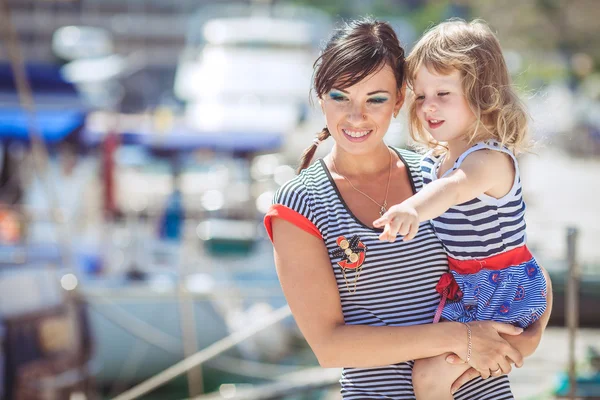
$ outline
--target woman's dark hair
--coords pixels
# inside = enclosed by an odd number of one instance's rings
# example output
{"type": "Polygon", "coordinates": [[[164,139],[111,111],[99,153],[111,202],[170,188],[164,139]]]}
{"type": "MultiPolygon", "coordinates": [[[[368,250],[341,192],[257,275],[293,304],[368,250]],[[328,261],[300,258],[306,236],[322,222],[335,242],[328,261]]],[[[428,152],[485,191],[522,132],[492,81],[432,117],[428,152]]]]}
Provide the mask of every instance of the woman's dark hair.
{"type": "MultiPolygon", "coordinates": [[[[394,72],[398,89],[402,87],[405,78],[404,65],[404,51],[400,44],[396,34],[389,23],[366,18],[345,23],[342,27],[336,29],[314,64],[314,73],[313,77],[315,94],[320,98],[334,87],[341,89],[353,86],[368,76],[387,65],[391,67],[394,72]]],[[[318,146],[314,144],[305,150],[301,157],[298,173],[308,167],[318,146]]],[[[320,142],[331,136],[326,126],[316,137],[320,142]]]]}

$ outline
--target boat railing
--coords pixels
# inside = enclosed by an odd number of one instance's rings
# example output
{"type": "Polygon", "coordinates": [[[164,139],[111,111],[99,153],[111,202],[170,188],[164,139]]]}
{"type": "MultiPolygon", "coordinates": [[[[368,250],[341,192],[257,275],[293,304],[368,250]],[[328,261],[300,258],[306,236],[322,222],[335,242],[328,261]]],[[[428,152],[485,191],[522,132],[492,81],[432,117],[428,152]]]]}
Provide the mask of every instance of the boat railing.
{"type": "Polygon", "coordinates": [[[200,351],[190,356],[128,390],[117,396],[112,400],[132,400],[140,397],[148,393],[179,376],[228,350],[269,327],[290,316],[291,312],[288,305],[285,305],[247,328],[236,332],[222,339],[200,351]]]}

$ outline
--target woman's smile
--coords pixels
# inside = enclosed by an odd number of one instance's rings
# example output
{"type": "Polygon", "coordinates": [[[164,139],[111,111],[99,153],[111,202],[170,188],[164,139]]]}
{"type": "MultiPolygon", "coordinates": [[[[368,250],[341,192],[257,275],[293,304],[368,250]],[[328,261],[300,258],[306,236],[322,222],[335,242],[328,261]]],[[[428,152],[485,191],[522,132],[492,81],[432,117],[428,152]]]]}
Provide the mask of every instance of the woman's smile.
{"type": "Polygon", "coordinates": [[[368,130],[362,129],[361,130],[355,129],[345,129],[343,128],[341,129],[346,139],[352,142],[362,142],[368,139],[370,135],[373,131],[372,129],[368,130]]]}

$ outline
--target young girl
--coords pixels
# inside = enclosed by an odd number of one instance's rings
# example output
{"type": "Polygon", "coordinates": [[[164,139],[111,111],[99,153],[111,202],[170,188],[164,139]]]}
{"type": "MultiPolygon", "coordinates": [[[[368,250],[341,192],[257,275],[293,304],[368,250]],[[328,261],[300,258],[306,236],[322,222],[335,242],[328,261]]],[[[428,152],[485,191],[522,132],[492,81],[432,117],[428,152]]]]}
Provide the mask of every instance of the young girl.
{"type": "MultiPolygon", "coordinates": [[[[442,296],[434,320],[458,321],[473,326],[473,321],[494,320],[525,328],[540,318],[546,308],[546,275],[526,247],[524,210],[519,169],[515,154],[524,147],[527,124],[527,114],[510,84],[509,75],[498,40],[484,22],[452,20],[439,25],[424,35],[407,58],[408,80],[415,97],[409,112],[411,137],[431,147],[421,163],[424,187],[419,193],[396,205],[373,223],[377,227],[385,227],[379,239],[393,242],[399,233],[405,242],[415,237],[421,222],[430,220],[447,253],[451,272],[442,276],[436,288],[442,296]]],[[[451,365],[441,356],[416,361],[413,372],[413,382],[417,399],[452,399],[451,384],[469,368],[468,364],[451,365]]],[[[483,377],[504,375],[511,370],[510,359],[487,371],[479,371],[483,377]]]]}

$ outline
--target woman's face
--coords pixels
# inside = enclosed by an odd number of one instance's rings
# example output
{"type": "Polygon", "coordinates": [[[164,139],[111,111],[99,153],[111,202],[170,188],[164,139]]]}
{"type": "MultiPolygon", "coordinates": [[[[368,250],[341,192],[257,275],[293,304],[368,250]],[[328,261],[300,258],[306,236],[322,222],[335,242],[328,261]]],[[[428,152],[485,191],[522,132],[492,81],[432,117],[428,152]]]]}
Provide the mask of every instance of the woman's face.
{"type": "Polygon", "coordinates": [[[404,99],[403,93],[398,90],[395,76],[390,66],[386,64],[383,68],[375,72],[353,86],[343,89],[334,87],[322,96],[319,101],[325,116],[327,126],[337,145],[347,152],[354,155],[367,154],[381,144],[383,138],[389,127],[392,115],[399,111],[404,99]]]}

